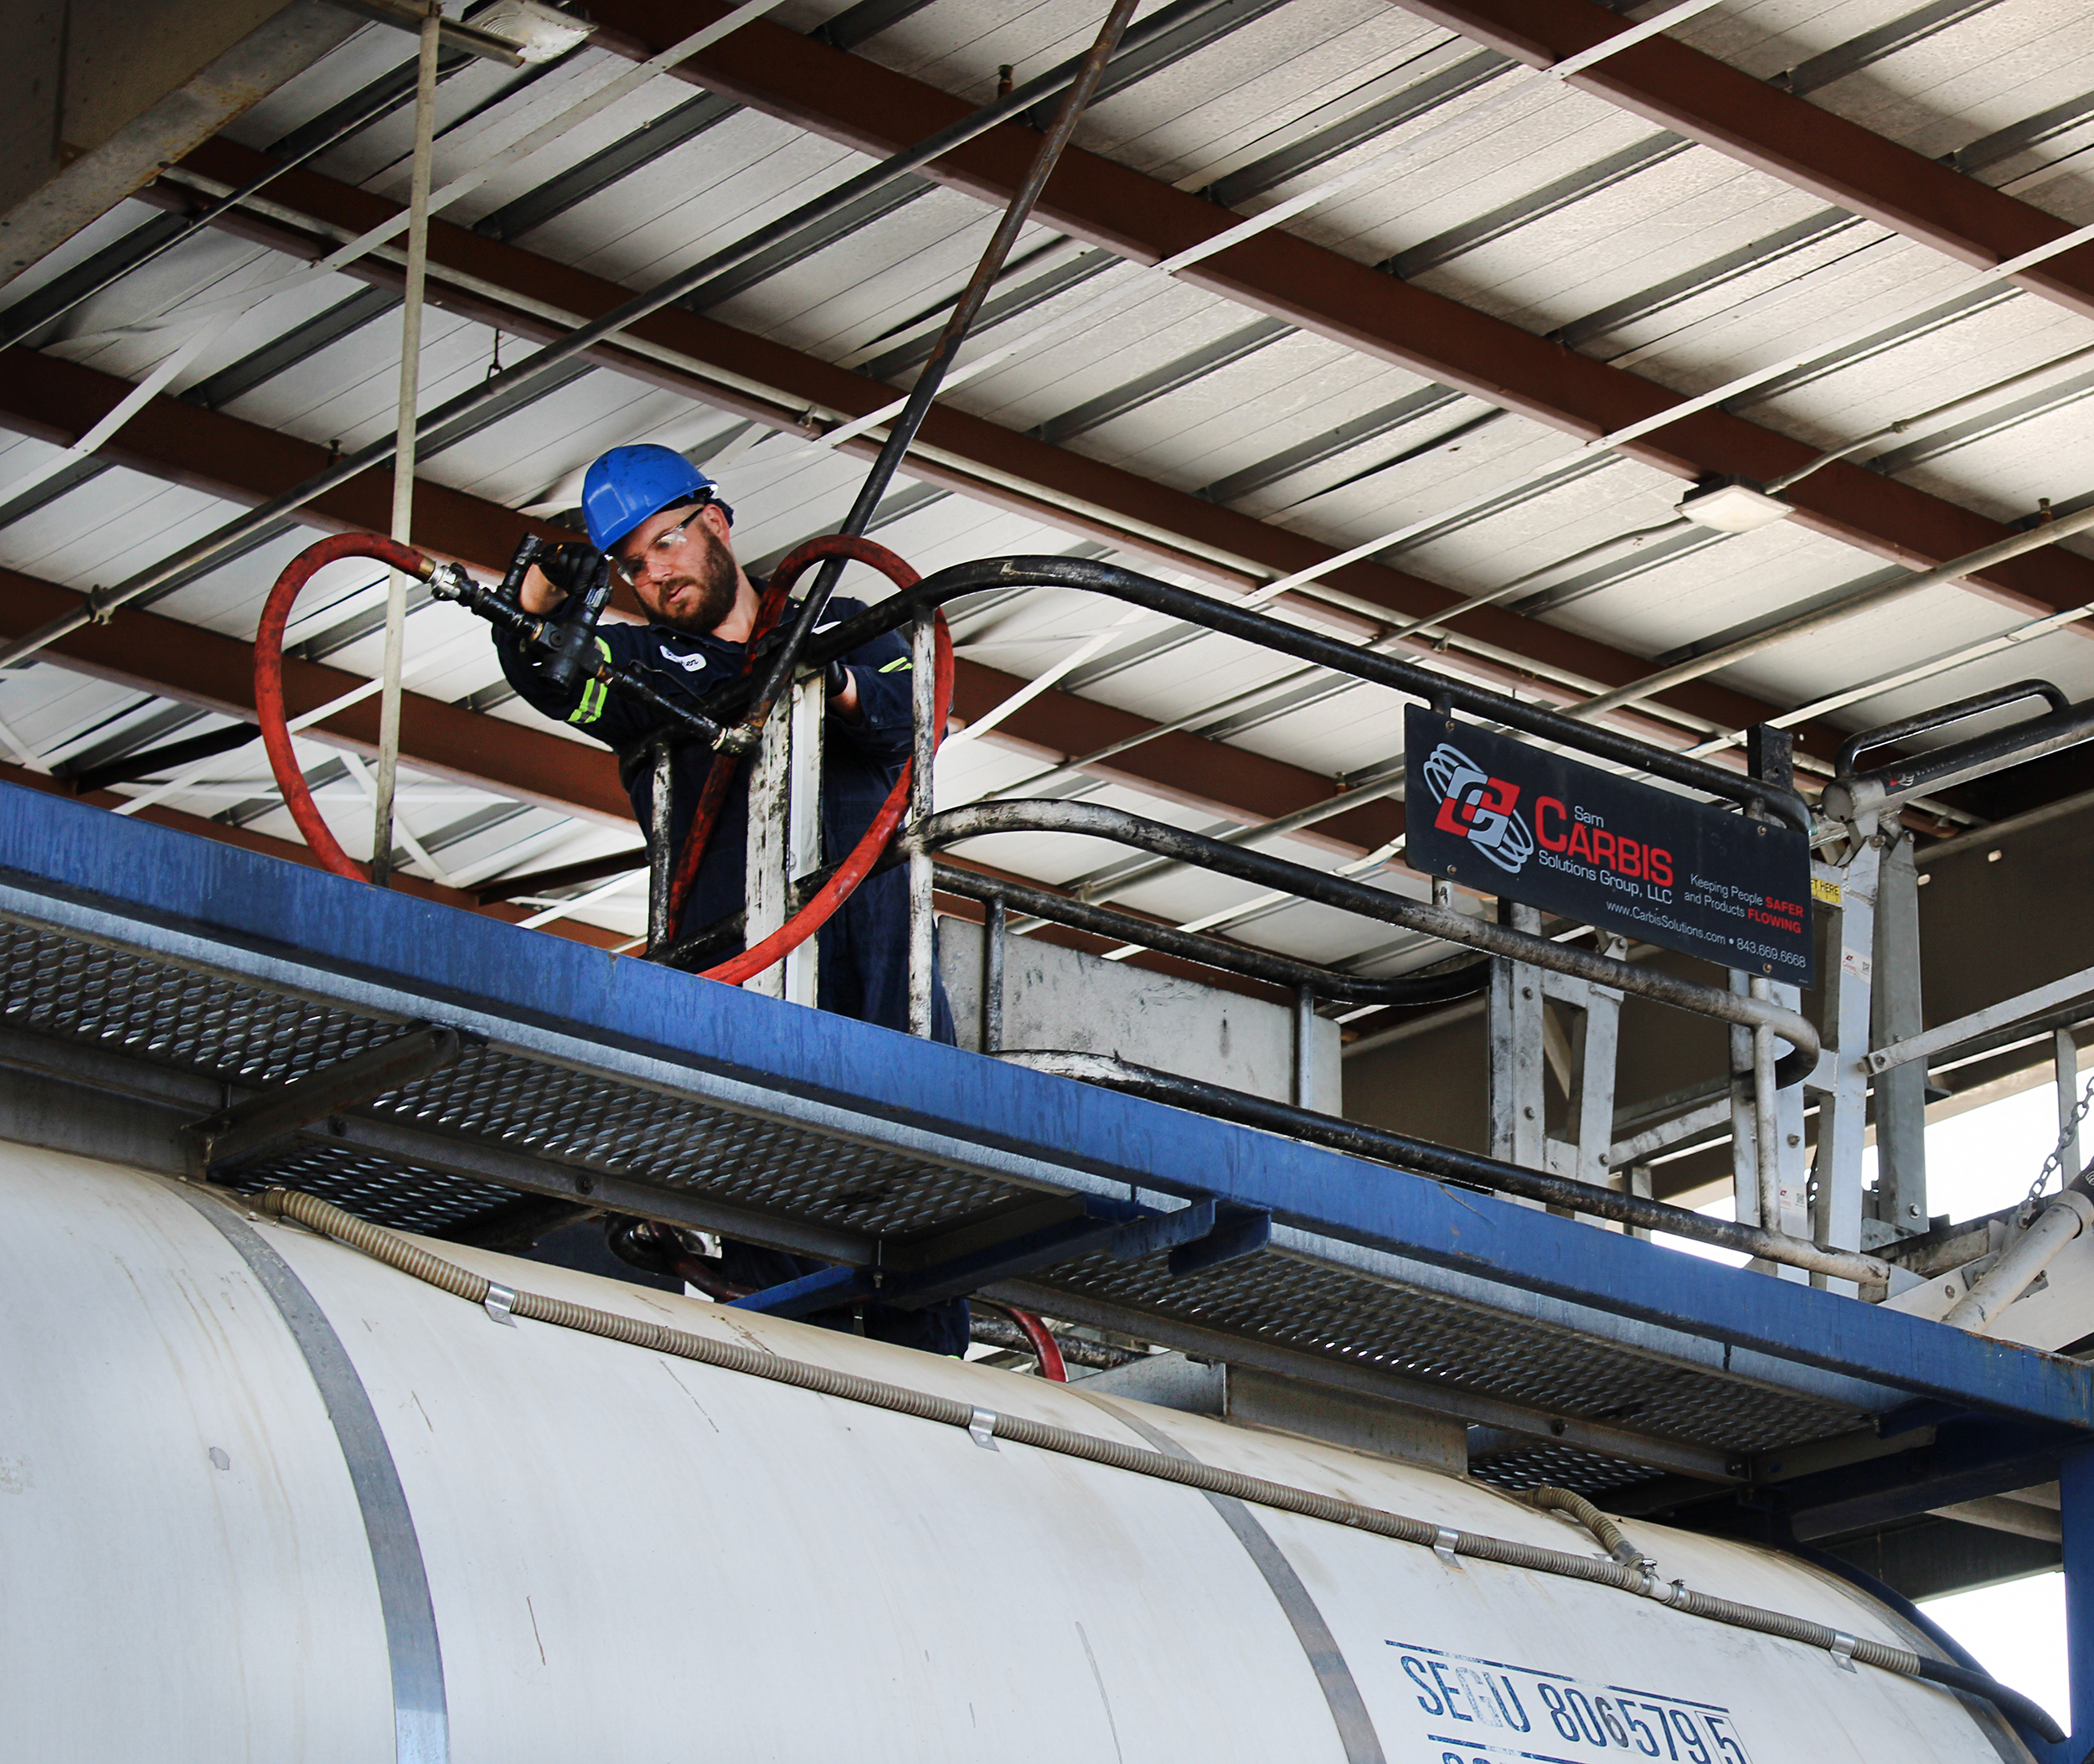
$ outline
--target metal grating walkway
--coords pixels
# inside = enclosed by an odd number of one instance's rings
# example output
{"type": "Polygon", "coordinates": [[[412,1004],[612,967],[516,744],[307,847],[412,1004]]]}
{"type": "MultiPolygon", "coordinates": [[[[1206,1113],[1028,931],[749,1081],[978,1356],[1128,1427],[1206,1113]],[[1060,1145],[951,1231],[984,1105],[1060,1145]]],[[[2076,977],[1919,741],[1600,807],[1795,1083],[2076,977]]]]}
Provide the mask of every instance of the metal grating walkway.
{"type": "Polygon", "coordinates": [[[0,818],[0,1061],[14,1068],[1,1137],[75,1136],[66,1147],[179,1171],[188,1154],[181,1125],[243,1096],[317,1073],[428,1021],[484,1038],[454,1065],[322,1120],[234,1178],[242,1188],[292,1182],[389,1225],[444,1233],[515,1205],[519,1191],[659,1215],[860,1264],[995,1233],[999,1220],[1097,1195],[1174,1210],[1196,1186],[1273,1208],[1277,1223],[1268,1248],[1195,1275],[1173,1276],[1161,1254],[1127,1262],[1096,1252],[1027,1271],[988,1289],[1173,1345],[1509,1429],[1590,1487],[1666,1472],[1725,1480],[1747,1455],[1854,1431],[1919,1388],[1751,1345],[1761,1304],[1874,1328],[1907,1319],[1709,1264],[1481,1196],[1450,1197],[1420,1179],[751,996],[274,862],[145,827],[8,790],[0,815],[56,824],[49,845],[27,847],[0,818]],[[1616,1262],[1646,1287],[1656,1275],[1739,1296],[1739,1329],[1683,1327],[1621,1302],[1616,1262]],[[1276,1184],[1321,1184],[1327,1214],[1370,1205],[1374,1228],[1311,1218],[1276,1184]],[[1536,1244],[1566,1271],[1545,1282],[1532,1271],[1536,1244]]]}

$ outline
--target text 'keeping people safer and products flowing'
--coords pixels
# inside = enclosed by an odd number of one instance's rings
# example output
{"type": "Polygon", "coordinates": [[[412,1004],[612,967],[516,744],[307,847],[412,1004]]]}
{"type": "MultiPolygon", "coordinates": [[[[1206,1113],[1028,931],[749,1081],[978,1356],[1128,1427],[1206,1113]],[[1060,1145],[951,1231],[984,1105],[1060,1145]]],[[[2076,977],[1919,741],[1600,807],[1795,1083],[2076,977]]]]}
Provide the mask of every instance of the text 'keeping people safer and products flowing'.
{"type": "Polygon", "coordinates": [[[1408,858],[1413,869],[1658,946],[1789,983],[1809,985],[1813,977],[1808,843],[1803,833],[1615,776],[1427,709],[1406,711],[1408,858]]]}

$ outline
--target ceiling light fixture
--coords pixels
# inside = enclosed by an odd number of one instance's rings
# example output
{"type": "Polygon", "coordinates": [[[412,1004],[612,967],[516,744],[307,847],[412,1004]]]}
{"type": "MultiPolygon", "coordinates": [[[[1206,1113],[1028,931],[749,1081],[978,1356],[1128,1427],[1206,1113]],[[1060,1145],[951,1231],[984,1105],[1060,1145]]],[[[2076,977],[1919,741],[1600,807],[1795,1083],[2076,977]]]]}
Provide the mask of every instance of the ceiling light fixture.
{"type": "Polygon", "coordinates": [[[1794,511],[1793,507],[1752,481],[1737,477],[1724,477],[1705,481],[1676,505],[1676,512],[1686,519],[1718,532],[1744,534],[1788,518],[1794,511]]]}
{"type": "Polygon", "coordinates": [[[472,28],[506,40],[527,65],[551,60],[589,39],[595,27],[585,16],[578,17],[538,0],[496,0],[496,3],[475,14],[472,21],[472,28]]]}

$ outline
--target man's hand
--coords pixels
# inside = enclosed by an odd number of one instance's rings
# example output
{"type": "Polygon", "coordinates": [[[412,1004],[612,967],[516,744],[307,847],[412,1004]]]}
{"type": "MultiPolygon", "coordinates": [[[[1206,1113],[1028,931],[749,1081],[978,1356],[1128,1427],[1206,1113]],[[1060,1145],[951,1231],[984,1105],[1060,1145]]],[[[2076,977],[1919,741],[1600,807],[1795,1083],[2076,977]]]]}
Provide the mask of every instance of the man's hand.
{"type": "Polygon", "coordinates": [[[862,720],[859,690],[854,673],[839,660],[830,663],[823,674],[827,707],[829,712],[840,716],[848,722],[855,723],[862,720]]]}
{"type": "Polygon", "coordinates": [[[519,602],[524,611],[537,616],[546,616],[558,610],[567,596],[536,565],[532,565],[527,570],[519,591],[519,602]]]}

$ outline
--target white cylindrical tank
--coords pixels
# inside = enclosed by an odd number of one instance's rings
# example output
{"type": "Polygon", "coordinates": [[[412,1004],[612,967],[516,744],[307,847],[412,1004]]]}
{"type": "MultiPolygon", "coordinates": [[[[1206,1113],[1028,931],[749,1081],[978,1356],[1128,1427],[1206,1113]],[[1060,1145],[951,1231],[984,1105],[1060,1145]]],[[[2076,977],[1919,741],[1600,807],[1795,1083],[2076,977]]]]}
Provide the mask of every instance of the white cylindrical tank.
{"type": "MultiPolygon", "coordinates": [[[[667,1760],[1143,1764],[1507,1764],[1659,1759],[1684,1764],[2025,1759],[2005,1730],[1946,1691],[1572,1580],[1471,1560],[1452,1567],[1428,1550],[1008,1442],[986,1450],[961,1431],[550,1326],[498,1318],[340,1246],[152,1177],[65,1155],[0,1145],[0,1702],[12,1756],[54,1764],[113,1761],[654,1764],[667,1760]]],[[[1170,1444],[1206,1462],[1455,1527],[1598,1555],[1586,1535],[1478,1483],[480,1252],[431,1246],[501,1282],[1139,1445],[1170,1444]]],[[[1878,1639],[1910,1643],[1897,1619],[1841,1583],[1772,1553],[1635,1522],[1663,1578],[1878,1639]]]]}

